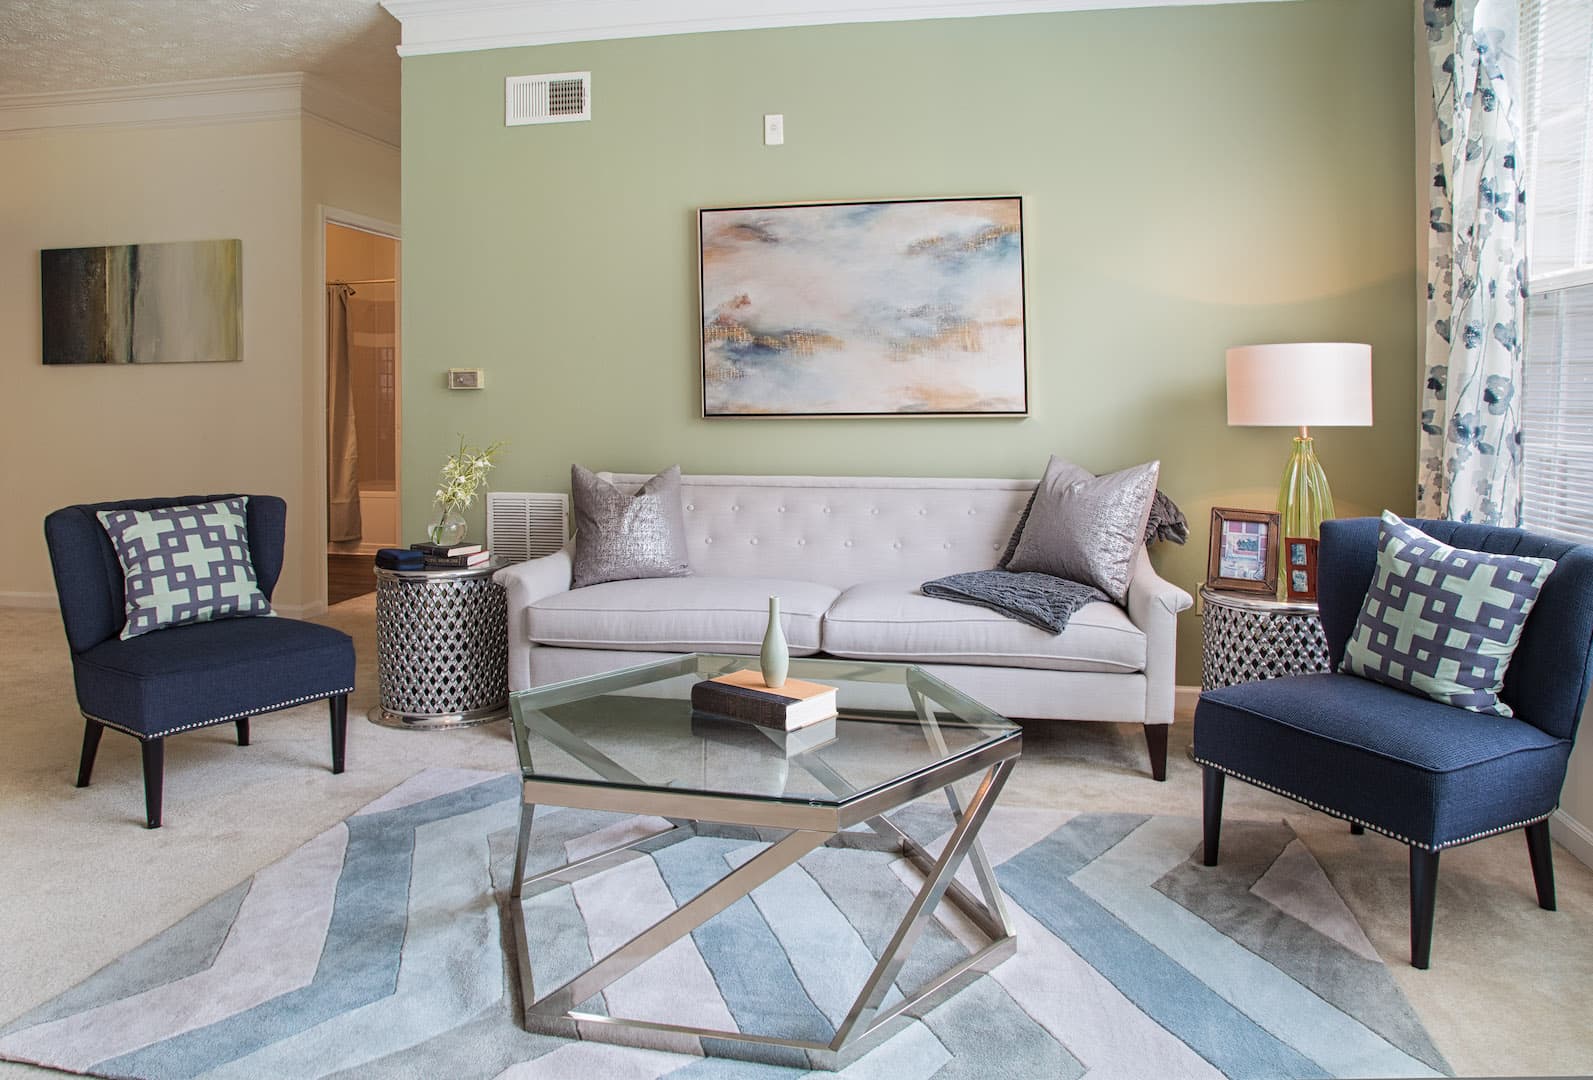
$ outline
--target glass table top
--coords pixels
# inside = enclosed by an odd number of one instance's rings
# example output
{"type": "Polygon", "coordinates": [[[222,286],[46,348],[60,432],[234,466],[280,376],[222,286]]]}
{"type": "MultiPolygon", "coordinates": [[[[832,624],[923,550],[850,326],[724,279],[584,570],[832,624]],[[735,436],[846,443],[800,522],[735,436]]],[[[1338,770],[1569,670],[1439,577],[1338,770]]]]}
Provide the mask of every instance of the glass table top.
{"type": "Polygon", "coordinates": [[[515,693],[510,697],[515,740],[524,779],[726,796],[831,807],[1008,742],[1014,754],[1021,744],[1021,728],[914,665],[792,658],[790,677],[837,687],[839,716],[787,734],[743,722],[693,714],[690,691],[697,681],[757,666],[757,657],[694,654],[515,693]]]}

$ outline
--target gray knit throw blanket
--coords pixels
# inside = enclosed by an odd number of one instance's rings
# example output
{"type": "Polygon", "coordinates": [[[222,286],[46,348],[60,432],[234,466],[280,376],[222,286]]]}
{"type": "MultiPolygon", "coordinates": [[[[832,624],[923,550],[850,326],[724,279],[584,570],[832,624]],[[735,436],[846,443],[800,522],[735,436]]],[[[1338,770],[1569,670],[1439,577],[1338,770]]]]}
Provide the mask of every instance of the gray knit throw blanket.
{"type": "Polygon", "coordinates": [[[1084,605],[1096,601],[1109,602],[1107,595],[1094,587],[1043,573],[993,569],[949,575],[923,584],[920,589],[925,595],[985,607],[1051,633],[1062,633],[1073,614],[1084,605]]]}

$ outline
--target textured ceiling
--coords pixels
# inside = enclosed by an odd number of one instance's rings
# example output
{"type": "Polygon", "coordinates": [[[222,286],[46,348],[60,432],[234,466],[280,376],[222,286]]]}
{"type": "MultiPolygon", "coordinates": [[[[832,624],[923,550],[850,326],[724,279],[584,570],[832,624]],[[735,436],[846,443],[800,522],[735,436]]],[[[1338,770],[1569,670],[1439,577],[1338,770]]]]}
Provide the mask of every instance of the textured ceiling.
{"type": "Polygon", "coordinates": [[[315,74],[346,94],[394,115],[399,111],[399,23],[379,7],[377,0],[0,0],[0,95],[103,88],[298,71],[315,74]]]}

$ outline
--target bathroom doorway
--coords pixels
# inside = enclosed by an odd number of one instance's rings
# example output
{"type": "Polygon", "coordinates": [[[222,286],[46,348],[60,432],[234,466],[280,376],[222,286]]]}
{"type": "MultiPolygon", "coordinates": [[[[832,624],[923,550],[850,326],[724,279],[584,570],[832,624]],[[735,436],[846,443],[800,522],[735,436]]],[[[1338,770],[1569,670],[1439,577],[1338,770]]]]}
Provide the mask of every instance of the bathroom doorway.
{"type": "Polygon", "coordinates": [[[401,436],[399,392],[399,239],[370,230],[329,221],[325,226],[328,530],[328,604],[334,604],[375,590],[372,555],[380,548],[398,546],[400,517],[398,471],[401,436]]]}

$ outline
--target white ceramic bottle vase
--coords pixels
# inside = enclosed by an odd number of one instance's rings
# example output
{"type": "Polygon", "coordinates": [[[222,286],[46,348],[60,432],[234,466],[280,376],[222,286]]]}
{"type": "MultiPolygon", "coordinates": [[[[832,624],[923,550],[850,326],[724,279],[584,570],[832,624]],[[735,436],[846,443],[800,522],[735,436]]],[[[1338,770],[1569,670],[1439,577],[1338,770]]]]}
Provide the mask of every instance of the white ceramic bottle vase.
{"type": "Polygon", "coordinates": [[[780,597],[770,595],[768,623],[760,653],[760,665],[764,683],[768,688],[779,688],[785,683],[789,667],[789,651],[780,625],[780,597]]]}

